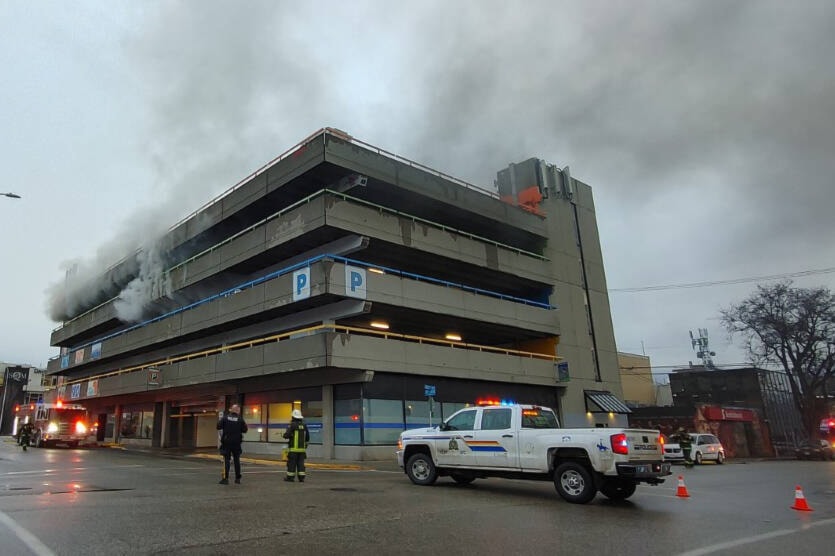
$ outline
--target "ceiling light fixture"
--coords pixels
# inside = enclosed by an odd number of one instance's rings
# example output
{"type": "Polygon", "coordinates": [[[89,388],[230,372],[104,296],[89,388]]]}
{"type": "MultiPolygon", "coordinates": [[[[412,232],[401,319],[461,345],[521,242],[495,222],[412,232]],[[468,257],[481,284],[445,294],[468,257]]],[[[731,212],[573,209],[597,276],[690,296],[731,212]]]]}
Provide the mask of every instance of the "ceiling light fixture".
{"type": "Polygon", "coordinates": [[[445,339],[453,341],[461,341],[462,339],[460,335],[455,333],[448,333],[445,335],[445,339]]]}
{"type": "Polygon", "coordinates": [[[385,322],[379,321],[372,321],[370,324],[371,327],[384,330],[388,330],[389,328],[389,324],[385,322]]]}

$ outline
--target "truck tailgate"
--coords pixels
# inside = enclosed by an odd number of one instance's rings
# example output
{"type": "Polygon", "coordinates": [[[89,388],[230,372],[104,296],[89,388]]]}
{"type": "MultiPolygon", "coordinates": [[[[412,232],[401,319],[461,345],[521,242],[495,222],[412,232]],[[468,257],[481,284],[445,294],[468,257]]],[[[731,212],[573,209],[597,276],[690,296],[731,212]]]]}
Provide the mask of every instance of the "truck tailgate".
{"type": "Polygon", "coordinates": [[[629,449],[629,460],[642,461],[654,460],[659,461],[663,457],[660,441],[660,434],[658,430],[627,429],[623,431],[627,436],[627,441],[629,449]]]}

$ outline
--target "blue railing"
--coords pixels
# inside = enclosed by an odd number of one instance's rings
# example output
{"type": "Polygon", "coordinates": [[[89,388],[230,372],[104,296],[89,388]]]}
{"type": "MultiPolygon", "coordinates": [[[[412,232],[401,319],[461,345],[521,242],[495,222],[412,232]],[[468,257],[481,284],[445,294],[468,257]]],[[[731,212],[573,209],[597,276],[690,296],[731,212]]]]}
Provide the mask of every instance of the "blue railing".
{"type": "MultiPolygon", "coordinates": [[[[324,260],[331,260],[347,264],[382,270],[385,273],[458,289],[476,294],[550,310],[557,307],[537,301],[508,295],[467,285],[400,270],[389,267],[385,267],[359,260],[332,254],[322,254],[269,273],[257,278],[229,288],[218,293],[118,331],[71,348],[69,352],[75,352],[98,343],[106,341],[203,305],[253,287],[324,260]]],[[[52,358],[57,359],[60,355],[52,358]]]]}

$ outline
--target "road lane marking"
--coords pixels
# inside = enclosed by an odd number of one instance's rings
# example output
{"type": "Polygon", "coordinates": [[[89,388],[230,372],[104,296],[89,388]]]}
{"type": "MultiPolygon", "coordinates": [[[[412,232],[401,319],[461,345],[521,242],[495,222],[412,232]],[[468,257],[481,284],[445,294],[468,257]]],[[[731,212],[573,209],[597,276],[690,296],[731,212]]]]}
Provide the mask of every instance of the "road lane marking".
{"type": "Polygon", "coordinates": [[[812,527],[835,524],[835,517],[826,519],[806,524],[794,529],[784,529],[761,534],[716,544],[701,548],[681,553],[677,556],[702,556],[714,553],[723,550],[734,548],[743,545],[801,532],[812,527]]]}
{"type": "Polygon", "coordinates": [[[0,521],[18,537],[32,552],[38,556],[55,556],[55,553],[44,544],[40,540],[27,530],[20,526],[11,518],[0,510],[0,521]]]}

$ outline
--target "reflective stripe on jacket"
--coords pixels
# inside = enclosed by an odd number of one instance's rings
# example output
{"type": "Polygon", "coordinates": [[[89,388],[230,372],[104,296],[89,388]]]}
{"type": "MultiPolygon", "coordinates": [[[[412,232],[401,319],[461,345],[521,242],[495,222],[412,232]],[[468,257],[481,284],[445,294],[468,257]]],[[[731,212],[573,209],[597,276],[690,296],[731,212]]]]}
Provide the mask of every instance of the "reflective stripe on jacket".
{"type": "Polygon", "coordinates": [[[306,447],[309,440],[309,432],[303,422],[295,420],[293,420],[283,436],[284,438],[289,440],[288,446],[289,452],[303,453],[306,451],[306,447]]]}

